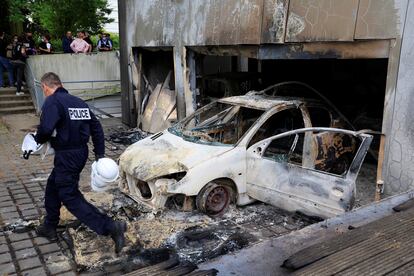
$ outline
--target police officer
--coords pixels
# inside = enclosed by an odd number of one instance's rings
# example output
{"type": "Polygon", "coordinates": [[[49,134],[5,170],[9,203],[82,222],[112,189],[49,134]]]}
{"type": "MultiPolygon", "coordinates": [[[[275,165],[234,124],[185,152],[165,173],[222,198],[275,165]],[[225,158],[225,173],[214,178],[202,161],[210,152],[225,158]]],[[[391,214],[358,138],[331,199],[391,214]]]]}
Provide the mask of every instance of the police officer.
{"type": "Polygon", "coordinates": [[[102,37],[98,42],[98,43],[97,47],[98,51],[112,51],[113,45],[111,38],[110,40],[110,35],[108,33],[104,33],[103,35],[102,33],[102,37]]]}
{"type": "Polygon", "coordinates": [[[43,105],[41,117],[35,138],[36,142],[42,144],[49,140],[55,151],[54,167],[48,179],[45,194],[45,208],[47,213],[44,222],[36,229],[36,233],[53,241],[57,240],[56,229],[59,221],[60,209],[62,204],[83,223],[100,235],[110,235],[115,243],[115,250],[118,254],[124,246],[125,242],[124,234],[126,230],[126,223],[122,221],[114,221],[85,200],[78,188],[79,176],[86,163],[88,155],[87,143],[91,135],[96,159],[104,158],[104,133],[100,123],[84,101],[69,94],[67,90],[63,88],[60,79],[55,73],[48,72],[41,79],[41,86],[46,99],[43,105]]]}

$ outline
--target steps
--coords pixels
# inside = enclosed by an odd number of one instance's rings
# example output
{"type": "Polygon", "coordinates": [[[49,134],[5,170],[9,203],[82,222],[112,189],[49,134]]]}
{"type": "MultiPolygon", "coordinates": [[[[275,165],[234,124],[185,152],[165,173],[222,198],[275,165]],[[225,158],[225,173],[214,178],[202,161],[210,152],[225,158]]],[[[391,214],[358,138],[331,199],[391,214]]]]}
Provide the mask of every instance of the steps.
{"type": "Polygon", "coordinates": [[[0,88],[0,115],[17,114],[34,112],[35,110],[29,91],[26,89],[21,90],[26,94],[19,96],[16,95],[16,88],[0,88]]]}

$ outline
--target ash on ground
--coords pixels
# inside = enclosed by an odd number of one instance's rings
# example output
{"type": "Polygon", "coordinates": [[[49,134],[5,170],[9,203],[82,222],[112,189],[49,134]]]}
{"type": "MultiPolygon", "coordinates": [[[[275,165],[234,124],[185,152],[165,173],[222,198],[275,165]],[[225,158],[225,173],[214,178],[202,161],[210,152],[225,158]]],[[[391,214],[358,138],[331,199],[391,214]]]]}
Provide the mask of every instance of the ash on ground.
{"type": "Polygon", "coordinates": [[[69,217],[67,221],[62,221],[63,225],[69,225],[63,236],[72,249],[72,254],[80,271],[89,270],[87,271],[103,270],[111,265],[120,264],[133,263],[138,264],[148,263],[148,256],[155,256],[155,251],[164,256],[167,252],[177,255],[180,261],[189,261],[196,264],[229,252],[240,249],[262,240],[285,234],[294,230],[300,229],[314,222],[304,217],[296,215],[291,215],[277,208],[261,203],[254,204],[244,207],[231,206],[229,211],[222,217],[213,219],[197,211],[186,212],[170,209],[154,215],[151,210],[127,197],[118,190],[114,189],[103,193],[86,193],[85,197],[104,212],[115,219],[127,221],[128,225],[126,236],[126,247],[118,257],[114,252],[114,244],[109,237],[99,236],[83,225],[76,225],[69,217]]]}

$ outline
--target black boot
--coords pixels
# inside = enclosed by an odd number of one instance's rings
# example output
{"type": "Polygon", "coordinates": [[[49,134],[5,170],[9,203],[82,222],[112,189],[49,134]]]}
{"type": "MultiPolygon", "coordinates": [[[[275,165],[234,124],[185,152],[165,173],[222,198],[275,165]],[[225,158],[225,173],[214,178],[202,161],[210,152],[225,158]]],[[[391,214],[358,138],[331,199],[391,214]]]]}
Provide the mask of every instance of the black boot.
{"type": "Polygon", "coordinates": [[[112,232],[111,233],[111,237],[115,243],[115,252],[118,253],[120,252],[125,245],[125,240],[124,233],[125,233],[127,229],[127,225],[126,222],[122,221],[114,221],[114,227],[112,232]]]}
{"type": "Polygon", "coordinates": [[[57,241],[57,238],[56,229],[52,227],[48,226],[43,223],[36,228],[36,231],[35,231],[38,236],[47,238],[48,240],[53,242],[57,241]]]}

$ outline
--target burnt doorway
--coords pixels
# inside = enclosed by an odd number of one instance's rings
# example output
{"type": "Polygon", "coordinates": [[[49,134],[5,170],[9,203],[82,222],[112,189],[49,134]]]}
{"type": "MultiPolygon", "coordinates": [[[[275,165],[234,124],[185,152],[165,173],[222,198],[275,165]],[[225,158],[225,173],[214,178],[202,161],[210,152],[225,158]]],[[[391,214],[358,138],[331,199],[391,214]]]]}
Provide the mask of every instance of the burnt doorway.
{"type": "Polygon", "coordinates": [[[136,71],[132,70],[132,76],[135,94],[134,94],[138,111],[138,116],[137,123],[138,127],[147,132],[154,133],[164,129],[177,121],[176,99],[174,69],[173,51],[173,47],[147,47],[143,48],[133,48],[136,71]]]}

